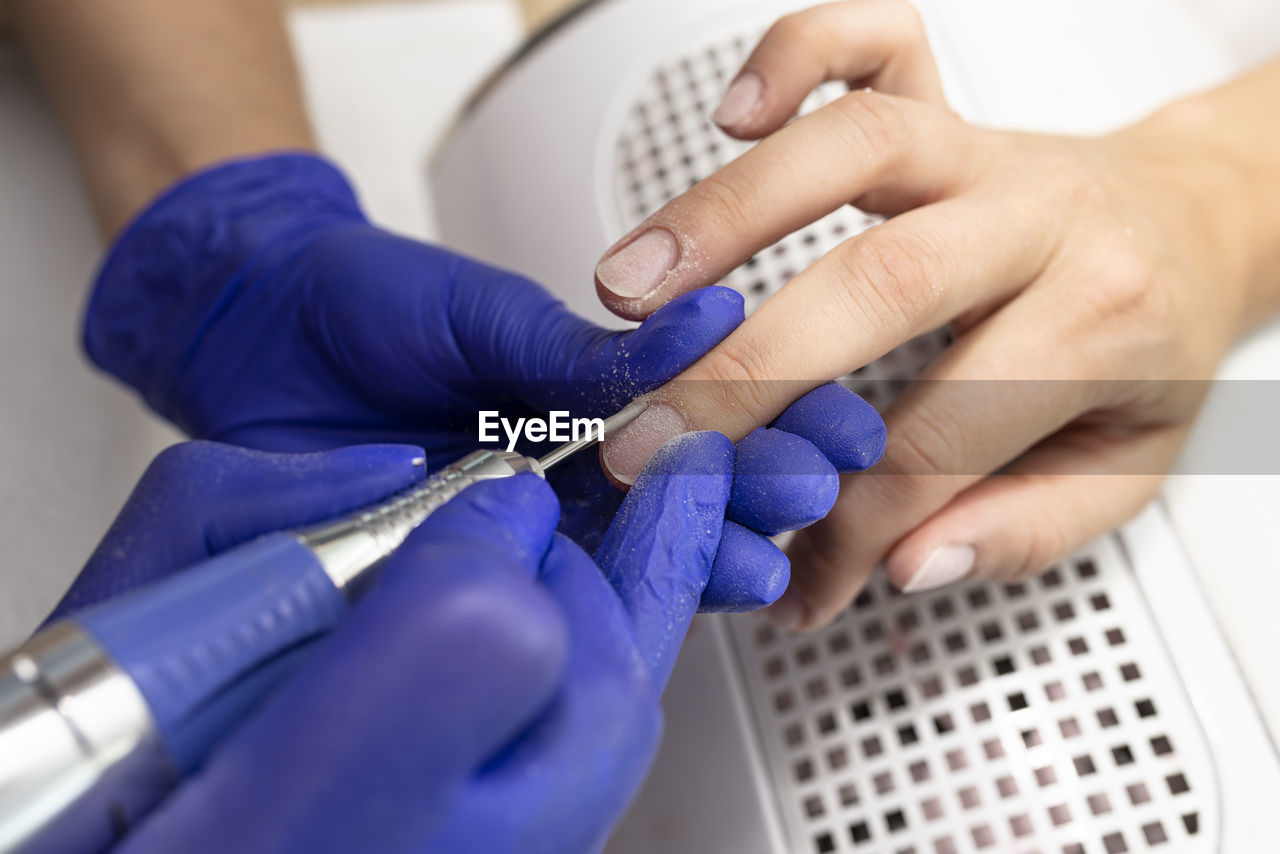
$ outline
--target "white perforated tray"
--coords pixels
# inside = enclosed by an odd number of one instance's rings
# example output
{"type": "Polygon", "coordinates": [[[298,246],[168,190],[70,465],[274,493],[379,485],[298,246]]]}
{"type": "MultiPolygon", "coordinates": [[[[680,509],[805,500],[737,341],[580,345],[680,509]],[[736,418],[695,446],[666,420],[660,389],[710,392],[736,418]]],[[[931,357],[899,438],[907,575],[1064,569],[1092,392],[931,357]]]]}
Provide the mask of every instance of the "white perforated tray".
{"type": "Polygon", "coordinates": [[[909,597],[895,593],[881,575],[836,624],[814,636],[783,636],[760,616],[731,620],[731,631],[784,820],[796,851],[892,850],[949,854],[974,851],[1124,852],[1166,842],[1185,852],[1215,850],[1218,823],[1215,776],[1203,735],[1123,557],[1108,538],[1036,580],[1008,587],[969,584],[909,597]]]}

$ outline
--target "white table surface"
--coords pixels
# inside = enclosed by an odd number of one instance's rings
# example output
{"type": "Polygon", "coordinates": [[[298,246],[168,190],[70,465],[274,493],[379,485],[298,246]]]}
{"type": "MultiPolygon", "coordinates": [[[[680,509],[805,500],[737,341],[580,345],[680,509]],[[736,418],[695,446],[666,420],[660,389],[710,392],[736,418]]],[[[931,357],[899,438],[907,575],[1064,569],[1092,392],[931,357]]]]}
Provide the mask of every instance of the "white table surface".
{"type": "MultiPolygon", "coordinates": [[[[65,145],[17,56],[0,45],[0,253],[7,276],[0,293],[0,531],[6,554],[0,565],[0,645],[18,640],[48,610],[100,536],[151,455],[176,436],[144,411],[125,390],[90,371],[77,347],[79,306],[99,250],[65,145]]],[[[503,0],[433,0],[308,9],[294,14],[293,26],[310,104],[323,146],[351,172],[372,217],[400,231],[429,239],[434,232],[423,177],[427,152],[467,93],[522,37],[515,7],[503,0]]],[[[947,23],[969,86],[980,98],[983,114],[1009,126],[1078,132],[1101,131],[1137,117],[1163,99],[1222,78],[1263,51],[1250,27],[1223,25],[1217,4],[1203,20],[1189,12],[1198,1],[1132,0],[1123,4],[1030,2],[1026,0],[952,0],[947,23]],[[1166,44],[1167,70],[1156,76],[1135,66],[1135,31],[1166,44]],[[1147,74],[1140,85],[1116,85],[1124,70],[1147,74]],[[1026,34],[1054,33],[1052,46],[1026,34]],[[1105,9],[1102,22],[1083,8],[1105,9]]],[[[1272,605],[1280,596],[1280,540],[1272,533],[1280,504],[1280,477],[1194,474],[1173,476],[1163,491],[1170,513],[1274,734],[1280,732],[1280,679],[1271,652],[1280,645],[1280,626],[1272,605]]],[[[1233,352],[1222,373],[1231,378],[1280,379],[1280,326],[1273,325],[1233,352]]],[[[1219,434],[1206,428],[1193,439],[1180,470],[1194,473],[1219,434]]]]}

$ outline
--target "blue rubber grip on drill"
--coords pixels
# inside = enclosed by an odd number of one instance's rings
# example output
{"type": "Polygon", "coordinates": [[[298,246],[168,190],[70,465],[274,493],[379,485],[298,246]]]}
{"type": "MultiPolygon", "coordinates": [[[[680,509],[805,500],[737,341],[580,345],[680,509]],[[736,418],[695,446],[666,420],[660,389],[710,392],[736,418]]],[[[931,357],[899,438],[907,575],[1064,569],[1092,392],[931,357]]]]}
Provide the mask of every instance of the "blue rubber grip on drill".
{"type": "Polygon", "coordinates": [[[307,646],[334,626],[347,607],[346,600],[323,570],[313,553],[289,534],[277,533],[255,540],[182,571],[158,583],[105,602],[74,617],[129,674],[145,698],[176,767],[183,775],[197,768],[212,745],[230,730],[300,662],[307,646]]]}

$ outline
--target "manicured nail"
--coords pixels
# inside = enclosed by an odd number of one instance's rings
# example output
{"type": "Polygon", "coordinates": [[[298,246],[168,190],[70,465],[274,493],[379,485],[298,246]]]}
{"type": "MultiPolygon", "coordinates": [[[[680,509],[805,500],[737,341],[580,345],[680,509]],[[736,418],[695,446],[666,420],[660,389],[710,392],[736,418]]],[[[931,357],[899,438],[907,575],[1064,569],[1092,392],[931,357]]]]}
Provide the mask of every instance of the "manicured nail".
{"type": "Polygon", "coordinates": [[[761,105],[764,86],[762,78],[753,71],[744,71],[730,86],[721,103],[713,113],[713,121],[721,127],[732,129],[745,125],[755,114],[761,105]]]}
{"type": "Polygon", "coordinates": [[[777,627],[786,631],[794,631],[802,625],[807,617],[808,609],[802,599],[795,593],[789,591],[766,609],[766,614],[777,627]]]}
{"type": "Polygon", "coordinates": [[[688,426],[680,412],[667,404],[658,403],[651,405],[633,421],[615,435],[608,438],[603,451],[603,462],[612,476],[623,483],[632,484],[653,455],[669,440],[688,431],[688,426]]]}
{"type": "Polygon", "coordinates": [[[658,288],[678,262],[680,251],[677,240],[671,232],[663,228],[653,228],[644,232],[634,240],[600,262],[596,270],[596,277],[605,288],[623,298],[634,299],[646,296],[658,288]]]}
{"type": "Polygon", "coordinates": [[[927,557],[902,588],[903,592],[913,592],[927,590],[949,584],[964,578],[973,570],[976,554],[974,548],[969,545],[947,545],[934,549],[927,557]]]}

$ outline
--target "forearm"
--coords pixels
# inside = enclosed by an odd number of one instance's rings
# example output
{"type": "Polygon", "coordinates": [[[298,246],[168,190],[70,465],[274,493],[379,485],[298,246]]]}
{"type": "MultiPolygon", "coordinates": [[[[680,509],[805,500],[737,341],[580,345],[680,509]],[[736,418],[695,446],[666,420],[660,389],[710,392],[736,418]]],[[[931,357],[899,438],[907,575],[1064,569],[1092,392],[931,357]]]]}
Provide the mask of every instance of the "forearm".
{"type": "Polygon", "coordinates": [[[1242,328],[1246,328],[1280,311],[1280,158],[1276,154],[1276,140],[1280,138],[1280,114],[1272,106],[1280,101],[1280,61],[1273,62],[1208,92],[1175,102],[1134,128],[1164,141],[1161,147],[1176,146],[1190,151],[1196,161],[1184,161],[1191,185],[1199,189],[1193,196],[1203,202],[1203,228],[1216,233],[1216,241],[1224,255],[1233,255],[1244,287],[1242,328]]]}
{"type": "Polygon", "coordinates": [[[13,8],[19,34],[71,135],[87,181],[92,203],[103,233],[109,237],[158,192],[189,171],[232,157],[272,150],[315,147],[278,5],[270,0],[111,0],[17,0],[13,8]]]}

